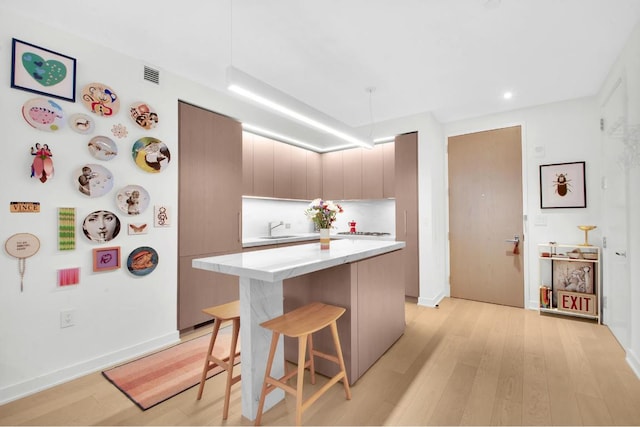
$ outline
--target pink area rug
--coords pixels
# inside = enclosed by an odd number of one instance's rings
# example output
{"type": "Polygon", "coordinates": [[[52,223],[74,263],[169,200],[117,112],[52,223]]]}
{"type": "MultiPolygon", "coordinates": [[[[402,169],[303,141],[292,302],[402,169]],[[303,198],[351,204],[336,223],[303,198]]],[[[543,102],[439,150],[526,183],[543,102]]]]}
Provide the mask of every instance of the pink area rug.
{"type": "MultiPolygon", "coordinates": [[[[206,354],[210,340],[211,334],[206,335],[187,341],[116,367],[103,371],[102,375],[113,384],[135,403],[142,411],[148,409],[194,386],[199,384],[206,354]]],[[[229,352],[232,328],[228,326],[220,329],[214,349],[214,354],[221,358],[229,352]]],[[[220,368],[216,368],[208,372],[208,379],[224,370],[220,368]]],[[[239,356],[234,363],[239,363],[239,356]]]]}

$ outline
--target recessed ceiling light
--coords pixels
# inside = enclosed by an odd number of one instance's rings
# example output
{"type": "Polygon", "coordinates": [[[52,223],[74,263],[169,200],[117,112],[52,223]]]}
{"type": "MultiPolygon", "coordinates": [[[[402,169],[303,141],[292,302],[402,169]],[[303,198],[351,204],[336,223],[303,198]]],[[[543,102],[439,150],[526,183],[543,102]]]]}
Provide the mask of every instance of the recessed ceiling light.
{"type": "Polygon", "coordinates": [[[513,97],[513,93],[511,92],[506,92],[503,94],[503,98],[506,99],[511,99],[513,97]]]}

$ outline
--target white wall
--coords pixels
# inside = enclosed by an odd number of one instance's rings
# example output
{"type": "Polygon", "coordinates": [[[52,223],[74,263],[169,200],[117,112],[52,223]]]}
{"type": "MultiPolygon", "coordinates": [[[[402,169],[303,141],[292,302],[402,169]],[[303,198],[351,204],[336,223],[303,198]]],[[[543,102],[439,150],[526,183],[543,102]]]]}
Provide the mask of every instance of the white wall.
{"type": "MultiPolygon", "coordinates": [[[[4,10],[0,3],[0,68],[5,70],[0,92],[0,122],[3,132],[3,152],[0,158],[0,176],[3,183],[0,198],[0,243],[16,233],[33,233],[41,242],[40,252],[28,259],[24,283],[24,292],[20,292],[18,261],[1,250],[0,271],[3,275],[0,295],[0,404],[53,385],[111,365],[178,340],[176,313],[177,301],[178,99],[233,117],[251,117],[257,114],[255,108],[160,69],[160,86],[143,80],[143,66],[147,64],[4,10]],[[120,155],[104,164],[90,156],[86,147],[89,138],[66,128],[54,133],[43,132],[30,127],[21,117],[21,105],[38,94],[10,88],[11,46],[12,37],[73,57],[77,60],[77,93],[86,84],[98,81],[115,89],[121,100],[121,112],[112,118],[96,117],[97,127],[95,135],[111,136],[111,126],[120,123],[126,125],[129,132],[128,138],[117,140],[120,155]],[[95,210],[104,209],[119,212],[114,200],[118,189],[131,184],[142,185],[151,195],[151,207],[134,221],[152,224],[153,204],[164,204],[173,208],[172,226],[168,228],[151,228],[146,235],[129,236],[124,229],[117,238],[105,244],[96,244],[84,238],[80,226],[85,216],[95,210]],[[157,174],[145,173],[134,164],[130,152],[135,139],[148,135],[161,139],[171,151],[171,162],[166,170],[157,174]],[[101,163],[115,175],[114,189],[102,198],[88,198],[77,191],[75,170],[85,163],[101,163]],[[49,144],[53,152],[55,176],[44,184],[29,177],[32,158],[28,149],[37,142],[49,144]],[[62,252],[57,249],[57,207],[76,207],[76,250],[62,252]],[[144,277],[131,276],[126,267],[126,257],[138,246],[151,246],[159,253],[159,263],[155,271],[144,277]],[[151,131],[138,130],[126,113],[129,103],[147,101],[160,115],[159,127],[151,131]],[[92,270],[92,248],[121,246],[123,269],[95,274],[92,270]],[[57,269],[81,267],[80,285],[62,289],[57,286],[57,269]],[[8,213],[11,201],[41,202],[41,213],[22,214],[8,213]],[[76,326],[60,329],[60,311],[75,310],[76,326]]],[[[77,102],[57,101],[67,114],[88,113],[76,94],[77,102]]],[[[125,227],[130,218],[121,213],[120,220],[125,227]]]]}
{"type": "Polygon", "coordinates": [[[418,132],[418,184],[419,206],[419,252],[420,286],[418,304],[423,306],[434,307],[448,294],[445,265],[446,255],[446,207],[443,201],[445,197],[445,163],[444,138],[441,124],[429,112],[417,115],[378,123],[374,127],[380,135],[395,135],[412,132],[418,132]]]}
{"type": "MultiPolygon", "coordinates": [[[[580,224],[601,224],[600,179],[601,174],[599,117],[596,98],[583,98],[467,120],[446,124],[445,129],[447,137],[485,130],[517,125],[522,125],[523,155],[523,212],[527,219],[524,223],[525,243],[523,252],[525,269],[525,307],[537,310],[538,300],[539,274],[537,260],[537,244],[552,241],[567,243],[579,243],[583,241],[584,233],[576,228],[580,224]],[[587,207],[583,209],[541,209],[539,194],[539,165],[575,161],[586,161],[585,169],[587,193],[587,207]]],[[[601,244],[601,237],[598,228],[590,233],[589,240],[595,244],[601,244]]]]}

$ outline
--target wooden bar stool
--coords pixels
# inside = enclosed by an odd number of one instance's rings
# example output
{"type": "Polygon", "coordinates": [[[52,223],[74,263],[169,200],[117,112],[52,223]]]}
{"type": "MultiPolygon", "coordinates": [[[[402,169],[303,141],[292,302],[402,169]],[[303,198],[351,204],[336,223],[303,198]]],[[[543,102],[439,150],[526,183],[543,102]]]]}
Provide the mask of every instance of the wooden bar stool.
{"type": "Polygon", "coordinates": [[[266,395],[276,388],[280,388],[296,397],[296,425],[301,425],[302,413],[334,384],[342,380],[347,401],[351,399],[351,394],[346,373],[337,327],[337,320],[346,310],[345,308],[314,302],[262,323],[261,326],[272,331],[272,340],[266,368],[265,376],[256,417],[255,426],[260,425],[266,395]],[[280,334],[298,339],[298,368],[278,379],[274,378],[270,375],[274,357],[280,334]],[[303,388],[304,372],[307,367],[310,369],[311,383],[315,385],[314,355],[326,359],[339,365],[340,371],[311,396],[303,402],[303,388]],[[336,351],[336,356],[327,354],[314,349],[313,345],[312,334],[326,327],[330,327],[336,351]],[[295,388],[287,384],[288,380],[297,375],[297,384],[295,388]],[[308,342],[309,360],[306,360],[306,350],[308,342]]]}
{"type": "Polygon", "coordinates": [[[231,386],[240,381],[242,375],[233,376],[234,361],[240,354],[237,348],[240,326],[240,310],[239,301],[237,300],[232,302],[203,309],[202,311],[214,318],[214,325],[210,342],[204,365],[197,398],[199,400],[201,399],[207,377],[207,372],[219,366],[227,371],[227,378],[225,392],[225,398],[223,414],[223,419],[226,420],[228,416],[231,386]],[[233,321],[233,329],[231,343],[228,355],[221,359],[213,355],[213,351],[220,327],[221,323],[227,321],[233,321]]]}

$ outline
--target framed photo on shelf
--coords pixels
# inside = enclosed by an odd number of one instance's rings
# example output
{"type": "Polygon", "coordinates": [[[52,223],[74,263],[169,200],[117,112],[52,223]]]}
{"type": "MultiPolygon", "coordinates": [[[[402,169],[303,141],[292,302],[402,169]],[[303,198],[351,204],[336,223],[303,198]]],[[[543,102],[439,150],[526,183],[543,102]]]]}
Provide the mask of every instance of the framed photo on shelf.
{"type": "Polygon", "coordinates": [[[93,249],[93,272],[99,272],[113,270],[121,268],[120,253],[120,247],[105,247],[103,248],[97,248],[93,249]]]}
{"type": "Polygon", "coordinates": [[[76,59],[17,39],[12,38],[12,54],[11,87],[35,93],[75,102],[76,70],[76,59]]]}
{"type": "Polygon", "coordinates": [[[542,209],[557,208],[586,208],[585,161],[578,162],[540,165],[540,203],[542,209]]]}
{"type": "Polygon", "coordinates": [[[594,294],[596,289],[595,280],[595,263],[591,262],[560,260],[552,260],[553,305],[557,307],[557,292],[560,291],[578,293],[594,294]]]}

